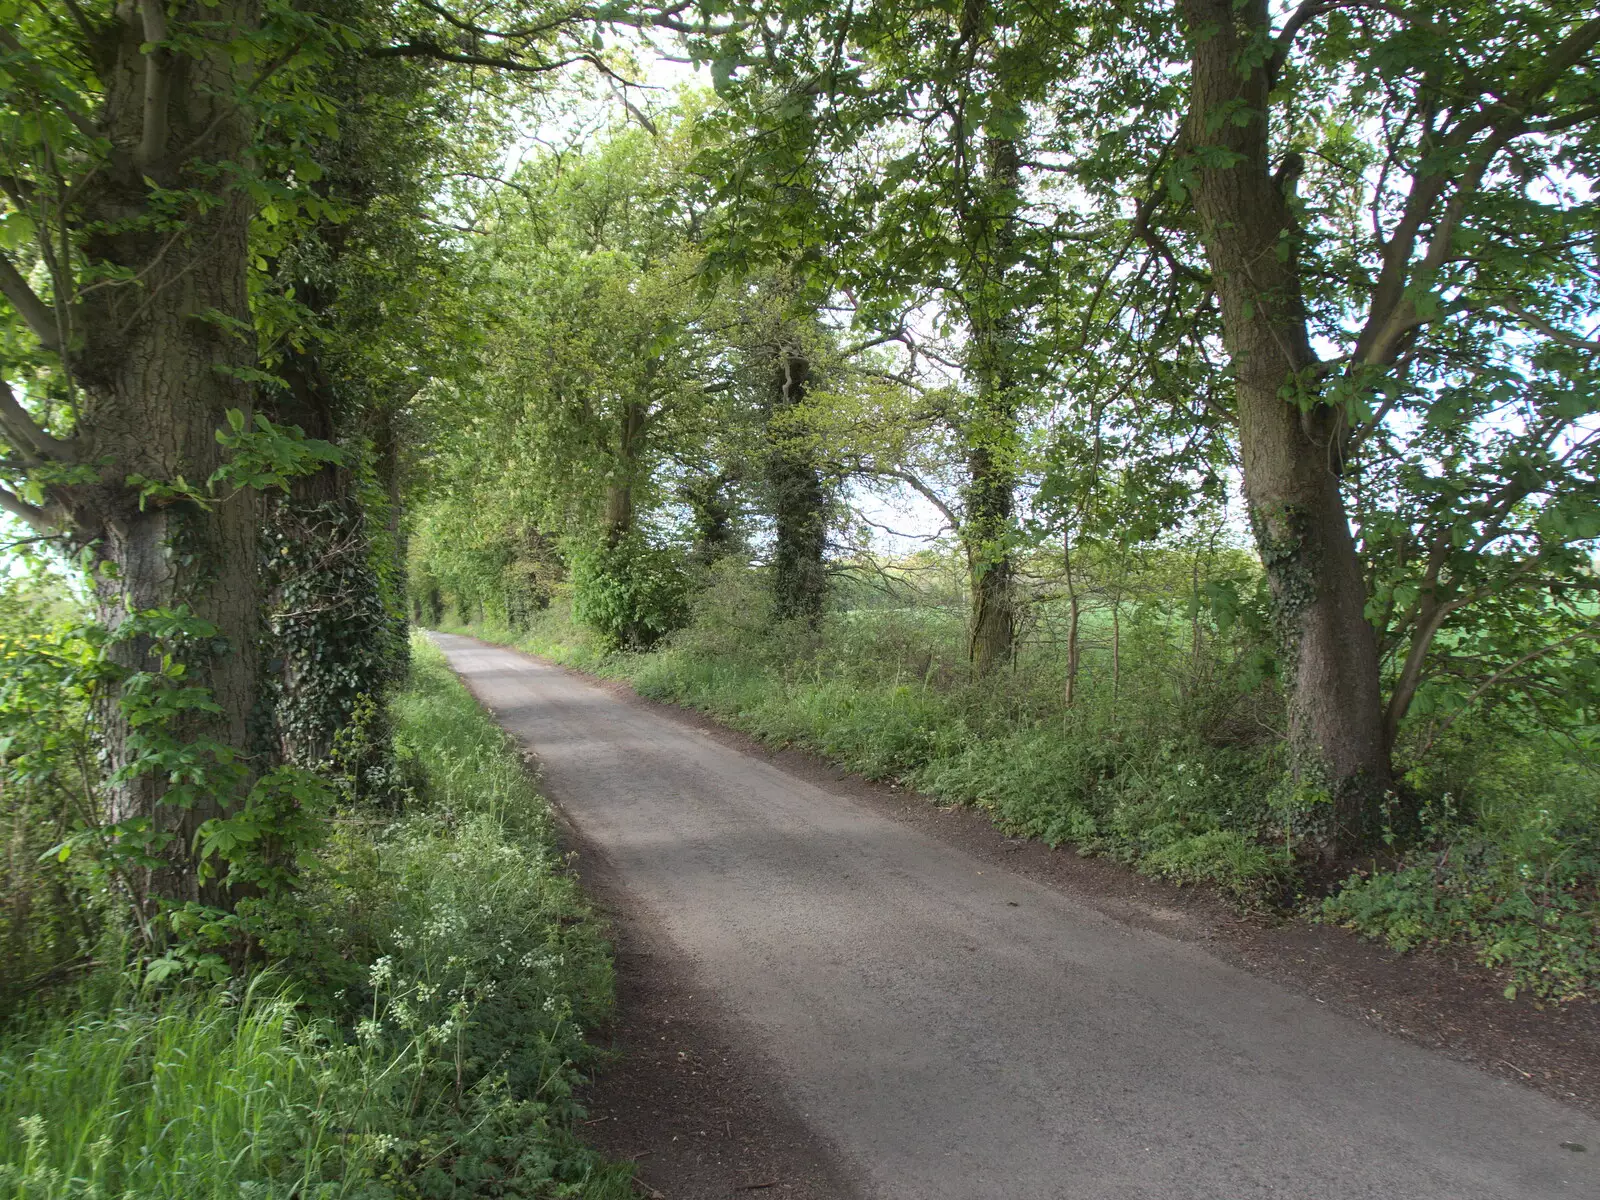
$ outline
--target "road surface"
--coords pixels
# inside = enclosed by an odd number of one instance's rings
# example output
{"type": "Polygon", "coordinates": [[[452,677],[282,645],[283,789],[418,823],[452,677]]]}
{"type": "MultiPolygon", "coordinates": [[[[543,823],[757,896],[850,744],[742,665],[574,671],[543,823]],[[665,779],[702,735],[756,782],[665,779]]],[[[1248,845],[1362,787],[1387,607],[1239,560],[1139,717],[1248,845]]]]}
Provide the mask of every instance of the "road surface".
{"type": "Polygon", "coordinates": [[[1600,1195],[1600,1124],[1559,1103],[1328,1011],[1317,1003],[1210,957],[1202,948],[1117,922],[1053,890],[983,862],[657,711],[533,658],[457,636],[435,635],[455,669],[504,726],[539,756],[546,789],[589,843],[605,854],[632,900],[650,910],[704,987],[714,992],[776,1068],[794,1108],[834,1145],[869,1196],[903,1200],[1355,1200],[1596,1200],[1600,1195]]]}

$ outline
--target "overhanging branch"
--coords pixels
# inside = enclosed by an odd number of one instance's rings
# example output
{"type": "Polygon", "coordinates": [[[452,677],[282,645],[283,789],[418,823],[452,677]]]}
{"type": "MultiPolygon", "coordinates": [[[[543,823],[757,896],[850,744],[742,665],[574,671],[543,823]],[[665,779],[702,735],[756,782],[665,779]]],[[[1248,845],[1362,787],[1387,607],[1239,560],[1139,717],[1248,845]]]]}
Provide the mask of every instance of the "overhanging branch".
{"type": "Polygon", "coordinates": [[[374,58],[412,58],[484,67],[517,73],[536,74],[548,73],[582,62],[590,62],[610,74],[591,54],[580,54],[559,60],[532,62],[509,56],[484,55],[451,50],[431,40],[415,40],[403,43],[367,49],[366,56],[374,58]]]}
{"type": "Polygon", "coordinates": [[[42,535],[52,535],[60,532],[58,525],[45,510],[24,501],[5,488],[0,488],[0,508],[19,518],[42,535]]]}

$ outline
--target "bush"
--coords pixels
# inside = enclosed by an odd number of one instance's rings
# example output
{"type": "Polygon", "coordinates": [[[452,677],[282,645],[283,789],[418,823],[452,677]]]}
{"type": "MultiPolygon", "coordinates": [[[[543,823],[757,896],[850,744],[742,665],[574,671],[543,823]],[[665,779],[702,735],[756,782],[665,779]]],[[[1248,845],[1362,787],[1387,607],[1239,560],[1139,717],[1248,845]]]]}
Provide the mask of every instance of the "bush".
{"type": "Polygon", "coordinates": [[[1466,943],[1483,963],[1507,973],[1509,994],[1524,989],[1544,998],[1567,999],[1594,995],[1600,982],[1600,780],[1583,764],[1565,761],[1561,748],[1532,736],[1511,740],[1486,728],[1462,728],[1439,762],[1412,774],[1411,785],[1439,798],[1424,809],[1422,843],[1403,856],[1395,870],[1357,873],[1320,906],[1321,917],[1383,941],[1399,951],[1426,944],[1466,943]],[[1460,791],[1440,791],[1445,781],[1460,791]]]}
{"type": "Polygon", "coordinates": [[[52,851],[85,823],[85,798],[93,796],[100,783],[99,755],[91,720],[101,676],[97,648],[79,627],[71,607],[49,590],[11,581],[0,583],[0,731],[0,825],[6,848],[0,858],[0,1017],[41,988],[68,981],[85,960],[104,924],[103,893],[81,856],[65,861],[52,851]]]}
{"type": "Polygon", "coordinates": [[[614,546],[594,546],[577,549],[570,556],[574,616],[597,633],[609,648],[647,649],[688,620],[689,578],[674,551],[653,546],[637,535],[614,546]]]}

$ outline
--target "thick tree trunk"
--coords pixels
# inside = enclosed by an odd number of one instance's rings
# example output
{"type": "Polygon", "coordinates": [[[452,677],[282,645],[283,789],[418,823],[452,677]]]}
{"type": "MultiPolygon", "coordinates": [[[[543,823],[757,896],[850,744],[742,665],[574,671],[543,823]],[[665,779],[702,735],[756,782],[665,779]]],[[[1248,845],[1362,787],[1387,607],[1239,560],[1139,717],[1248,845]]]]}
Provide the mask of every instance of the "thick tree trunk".
{"type": "Polygon", "coordinates": [[[1016,360],[1018,325],[1006,277],[1015,255],[1016,211],[1020,204],[1021,155],[1015,140],[992,138],[985,145],[987,175],[983,200],[970,222],[968,241],[973,264],[966,300],[971,325],[968,364],[975,386],[974,409],[963,427],[968,473],[962,530],[971,576],[970,658],[979,677],[1010,663],[1015,632],[1014,567],[1011,554],[1016,476],[1018,370],[1016,360]]]}
{"type": "Polygon", "coordinates": [[[1294,243],[1296,228],[1285,194],[1298,168],[1292,157],[1277,178],[1270,169],[1266,123],[1270,79],[1259,61],[1260,37],[1269,24],[1267,0],[1184,0],[1193,53],[1192,95],[1186,135],[1191,148],[1226,151],[1230,165],[1196,167],[1194,189],[1235,379],[1244,486],[1258,547],[1271,586],[1288,693],[1294,770],[1302,783],[1327,790],[1333,804],[1330,827],[1311,830],[1327,854],[1349,850],[1369,835],[1378,802],[1391,782],[1382,718],[1378,656],[1374,632],[1364,616],[1365,586],[1346,514],[1338,474],[1336,413],[1315,399],[1318,361],[1310,346],[1294,243]],[[1250,114],[1241,125],[1232,115],[1250,114]]]}
{"type": "MultiPolygon", "coordinates": [[[[270,496],[263,504],[263,546],[267,568],[263,594],[265,655],[262,685],[272,701],[277,751],[283,760],[306,768],[320,764],[330,752],[336,730],[351,714],[361,663],[350,661],[364,649],[351,634],[375,596],[376,581],[364,560],[368,544],[350,470],[329,463],[316,471],[290,479],[287,494],[270,496]]],[[[333,387],[316,354],[292,351],[277,370],[290,387],[261,398],[276,423],[300,428],[308,437],[333,441],[337,431],[333,387]]],[[[306,295],[307,305],[318,308],[315,295],[306,295]]]]}
{"type": "Polygon", "coordinates": [[[771,581],[775,616],[781,620],[800,620],[814,625],[820,617],[827,594],[826,553],[828,493],[811,449],[801,443],[787,426],[789,416],[804,402],[811,380],[811,365],[803,353],[793,345],[778,345],[768,410],[768,423],[772,436],[765,465],[775,527],[771,581]]]}
{"type": "Polygon", "coordinates": [[[983,676],[1010,663],[1015,633],[1014,569],[1009,547],[1014,505],[1014,475],[1005,449],[986,444],[969,446],[967,457],[969,476],[962,529],[970,568],[971,605],[970,656],[976,675],[983,676]]]}

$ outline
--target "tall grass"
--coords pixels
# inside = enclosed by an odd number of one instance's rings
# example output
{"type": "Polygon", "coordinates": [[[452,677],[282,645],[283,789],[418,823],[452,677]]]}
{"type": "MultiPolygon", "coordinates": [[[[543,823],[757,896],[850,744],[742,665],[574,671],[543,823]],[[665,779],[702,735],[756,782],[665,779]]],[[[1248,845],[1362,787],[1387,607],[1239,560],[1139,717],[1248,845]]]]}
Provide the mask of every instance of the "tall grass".
{"type": "Polygon", "coordinates": [[[152,1200],[236,1197],[333,1197],[355,1194],[361,1175],[361,1150],[341,1126],[349,1118],[329,1111],[324,1102],[340,1085],[339,1066],[274,980],[259,978],[237,999],[218,989],[200,994],[141,995],[128,988],[82,1010],[29,1023],[0,1048],[0,1195],[17,1200],[60,1200],[134,1196],[152,1200]]]}
{"type": "Polygon", "coordinates": [[[577,1138],[578,1086],[595,1055],[583,1032],[607,1016],[613,994],[609,948],[556,843],[552,821],[514,746],[464,690],[431,643],[417,641],[410,684],[392,703],[398,754],[413,793],[402,810],[354,806],[343,813],[297,899],[258,915],[275,970],[228,989],[146,988],[133,978],[109,973],[90,978],[77,1002],[17,1018],[0,1042],[0,1200],[273,1200],[410,1200],[551,1200],[558,1197],[615,1200],[632,1195],[631,1169],[605,1161],[577,1138]]]}

